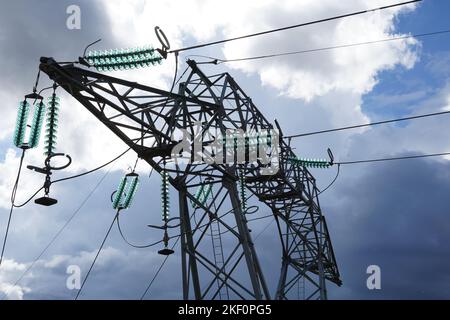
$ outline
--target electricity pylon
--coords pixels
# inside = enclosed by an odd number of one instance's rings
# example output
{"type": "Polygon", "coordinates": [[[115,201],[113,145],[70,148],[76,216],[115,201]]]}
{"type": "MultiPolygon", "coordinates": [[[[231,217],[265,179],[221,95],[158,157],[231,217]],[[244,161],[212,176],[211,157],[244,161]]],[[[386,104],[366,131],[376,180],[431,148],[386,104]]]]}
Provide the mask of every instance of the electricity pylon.
{"type": "MultiPolygon", "coordinates": [[[[234,161],[230,163],[200,162],[174,162],[172,151],[180,142],[179,134],[183,131],[207,141],[215,139],[210,132],[220,132],[224,137],[228,129],[259,132],[274,129],[230,75],[226,73],[207,77],[198,67],[194,60],[187,61],[191,70],[179,85],[177,94],[83,69],[71,64],[61,64],[50,58],[41,58],[40,69],[77,100],[132,149],[155,170],[160,173],[165,170],[169,175],[169,181],[179,194],[179,222],[181,234],[181,262],[184,299],[217,299],[221,298],[242,299],[288,299],[299,281],[305,282],[306,299],[327,299],[326,280],[341,285],[340,278],[325,219],[321,212],[314,178],[305,167],[285,160],[296,157],[289,146],[282,138],[276,150],[268,151],[278,155],[278,169],[272,174],[262,174],[262,170],[270,170],[267,164],[234,161]],[[281,270],[276,294],[270,295],[247,222],[246,212],[239,194],[238,182],[241,178],[245,187],[271,209],[277,226],[282,249],[281,270]],[[206,181],[211,188],[210,196],[200,200],[195,190],[205,185],[206,181]]],[[[209,156],[215,156],[205,148],[200,151],[209,156]]]]}

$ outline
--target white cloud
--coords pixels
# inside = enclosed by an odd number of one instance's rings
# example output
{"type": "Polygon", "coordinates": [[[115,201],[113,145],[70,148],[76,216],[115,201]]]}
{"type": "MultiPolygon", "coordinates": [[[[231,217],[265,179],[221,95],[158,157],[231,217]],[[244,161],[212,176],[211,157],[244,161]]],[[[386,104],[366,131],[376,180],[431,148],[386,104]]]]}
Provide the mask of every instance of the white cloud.
{"type": "MultiPolygon", "coordinates": [[[[300,98],[308,101],[336,90],[361,94],[369,92],[377,82],[377,76],[381,71],[391,69],[398,65],[410,69],[417,60],[418,41],[412,39],[348,48],[268,59],[242,62],[229,64],[233,68],[239,69],[246,72],[259,74],[263,85],[267,85],[277,88],[281,93],[294,98],[300,98]]],[[[362,15],[265,36],[252,40],[227,43],[224,48],[224,54],[227,59],[256,56],[266,54],[311,49],[383,39],[402,35],[394,33],[397,14],[411,9],[403,7],[362,15]]],[[[297,2],[295,6],[292,1],[275,1],[268,6],[263,6],[248,13],[247,17],[258,17],[248,25],[246,32],[255,32],[313,20],[351,12],[356,10],[373,8],[388,3],[384,1],[370,1],[356,0],[339,2],[328,0],[315,5],[309,1],[297,2]]],[[[224,36],[231,36],[237,32],[227,32],[224,36]]],[[[244,19],[239,25],[245,24],[244,19]]]]}
{"type": "MultiPolygon", "coordinates": [[[[67,289],[66,282],[68,276],[67,267],[71,265],[79,266],[81,270],[81,277],[85,276],[97,252],[97,247],[91,251],[81,251],[70,254],[55,254],[47,259],[43,258],[35,262],[32,269],[24,274],[32,262],[19,263],[11,259],[5,259],[0,270],[0,300],[5,295],[7,299],[18,300],[36,297],[53,297],[57,299],[73,299],[75,291],[67,289]],[[14,283],[22,276],[21,282],[14,283]]],[[[140,290],[146,289],[141,279],[146,276],[148,266],[152,266],[161,261],[161,257],[154,252],[150,254],[143,254],[142,250],[138,251],[134,250],[129,251],[121,250],[111,246],[107,246],[102,250],[83,292],[84,297],[109,289],[112,298],[117,298],[124,294],[128,298],[132,297],[136,298],[140,290]],[[123,286],[125,283],[134,285],[135,287],[124,290],[123,286]],[[91,285],[99,280],[102,284],[97,286],[91,285]],[[106,283],[100,279],[109,279],[106,283]]],[[[162,296],[165,294],[155,293],[162,296]]],[[[172,282],[178,279],[171,279],[172,282]]]]}
{"type": "Polygon", "coordinates": [[[31,289],[25,286],[19,285],[14,285],[15,280],[23,273],[27,266],[24,264],[19,263],[11,259],[4,259],[2,263],[0,271],[0,293],[6,297],[6,299],[17,300],[22,300],[25,293],[31,292],[31,289]]]}
{"type": "MultiPolygon", "coordinates": [[[[359,10],[372,8],[390,3],[384,0],[374,1],[357,0],[343,1],[326,0],[319,3],[312,1],[251,1],[243,3],[239,1],[216,2],[194,1],[175,3],[170,1],[127,3],[120,1],[104,1],[112,22],[114,33],[126,43],[148,43],[148,33],[141,30],[152,30],[155,25],[161,25],[173,43],[172,47],[180,47],[188,36],[193,37],[200,42],[222,37],[226,38],[270,29],[359,10]],[[128,19],[131,14],[134,18],[128,19]]],[[[288,96],[309,101],[315,97],[324,95],[334,90],[340,90],[362,94],[369,92],[377,82],[377,74],[381,71],[391,69],[399,65],[410,69],[417,60],[418,43],[414,38],[386,43],[264,60],[233,63],[227,66],[251,73],[257,73],[260,77],[263,85],[270,85],[288,96]]],[[[395,33],[395,23],[399,13],[411,10],[415,6],[404,6],[306,27],[225,44],[222,51],[226,58],[236,58],[303,49],[311,49],[336,45],[375,40],[403,35],[395,33]]]]}

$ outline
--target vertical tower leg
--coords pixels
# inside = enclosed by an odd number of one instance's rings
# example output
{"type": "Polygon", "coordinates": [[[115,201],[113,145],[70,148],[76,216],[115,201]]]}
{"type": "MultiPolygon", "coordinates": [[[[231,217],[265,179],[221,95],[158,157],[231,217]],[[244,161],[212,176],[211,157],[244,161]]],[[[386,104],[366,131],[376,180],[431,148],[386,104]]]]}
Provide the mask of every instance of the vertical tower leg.
{"type": "MultiPolygon", "coordinates": [[[[324,264],[323,245],[323,241],[321,236],[317,237],[318,238],[319,250],[318,249],[319,255],[318,264],[319,274],[320,292],[320,296],[321,300],[327,300],[326,280],[325,275],[324,264]]],[[[319,229],[320,235],[324,234],[323,233],[323,218],[321,215],[319,218],[319,229]]]]}
{"type": "Polygon", "coordinates": [[[286,259],[285,254],[283,254],[282,263],[279,281],[276,294],[276,299],[279,300],[284,300],[285,298],[285,293],[284,291],[286,280],[288,268],[288,263],[286,259]]]}
{"type": "Polygon", "coordinates": [[[197,265],[195,257],[195,250],[193,242],[191,225],[190,221],[187,198],[185,190],[179,190],[179,197],[180,215],[181,223],[180,222],[181,239],[182,272],[183,284],[183,299],[189,299],[190,284],[190,280],[192,276],[192,284],[194,292],[194,296],[196,300],[201,300],[201,294],[199,278],[197,265]]]}
{"type": "Polygon", "coordinates": [[[235,182],[224,178],[224,186],[229,192],[238,231],[241,237],[241,242],[249,274],[256,300],[269,299],[271,298],[262,273],[260,267],[254,246],[242,211],[237,189],[235,182]]]}

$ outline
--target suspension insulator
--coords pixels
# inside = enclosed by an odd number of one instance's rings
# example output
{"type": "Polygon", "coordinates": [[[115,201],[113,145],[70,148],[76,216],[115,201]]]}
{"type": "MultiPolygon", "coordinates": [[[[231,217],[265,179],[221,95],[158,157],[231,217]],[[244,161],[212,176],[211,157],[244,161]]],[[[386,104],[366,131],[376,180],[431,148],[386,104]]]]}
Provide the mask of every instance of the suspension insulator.
{"type": "Polygon", "coordinates": [[[295,158],[288,158],[288,162],[292,163],[292,164],[310,168],[329,168],[330,166],[330,162],[324,159],[315,159],[295,158]]]}
{"type": "Polygon", "coordinates": [[[30,111],[30,104],[25,100],[19,103],[18,114],[14,136],[14,145],[20,148],[35,148],[38,144],[45,114],[45,105],[42,100],[37,101],[34,105],[34,113],[32,122],[30,127],[29,138],[27,142],[25,142],[25,137],[26,131],[28,124],[28,119],[30,111]]]}
{"type": "Polygon", "coordinates": [[[56,146],[57,133],[58,127],[59,105],[59,97],[54,94],[48,98],[48,108],[46,124],[45,147],[44,145],[45,150],[44,155],[48,156],[54,153],[56,146]]]}
{"type": "Polygon", "coordinates": [[[19,148],[22,148],[24,145],[25,132],[26,132],[28,116],[29,115],[30,107],[29,103],[26,100],[19,103],[17,120],[14,135],[14,145],[19,148]]]}
{"type": "Polygon", "coordinates": [[[162,179],[161,188],[161,199],[162,219],[163,221],[167,221],[169,218],[170,214],[169,212],[170,208],[169,187],[169,176],[166,170],[164,168],[161,175],[162,179]]]}
{"type": "Polygon", "coordinates": [[[123,207],[125,208],[129,208],[130,207],[136,193],[139,183],[139,179],[137,175],[136,175],[128,185],[127,191],[125,193],[125,198],[123,203],[123,207]]]}
{"type": "Polygon", "coordinates": [[[113,199],[112,205],[114,209],[118,209],[121,202],[122,196],[123,198],[123,193],[125,189],[126,185],[126,177],[123,177],[120,182],[113,199]]]}
{"type": "MultiPolygon", "coordinates": [[[[206,203],[212,192],[212,189],[213,185],[205,180],[205,184],[200,185],[195,194],[195,196],[196,200],[204,206],[206,203]]],[[[198,207],[197,203],[191,200],[191,204],[194,209],[198,207]]]]}
{"type": "Polygon", "coordinates": [[[95,67],[99,71],[113,71],[133,69],[143,67],[147,67],[159,64],[161,64],[163,58],[160,55],[157,51],[150,46],[148,46],[141,48],[136,48],[120,49],[101,51],[90,51],[86,57],[89,64],[95,67]]]}
{"type": "Polygon", "coordinates": [[[212,192],[212,183],[211,185],[210,183],[206,185],[203,191],[202,198],[200,199],[202,204],[204,205],[210,196],[212,192]]]}
{"type": "MultiPolygon", "coordinates": [[[[204,184],[200,185],[196,191],[194,196],[195,198],[195,199],[199,200],[202,194],[203,194],[204,184]]],[[[191,201],[191,204],[194,209],[198,207],[196,203],[193,201],[191,201]]]]}
{"type": "Polygon", "coordinates": [[[29,143],[28,143],[30,148],[34,148],[38,146],[41,132],[42,130],[43,122],[45,115],[45,105],[43,101],[42,100],[40,101],[35,103],[34,109],[34,113],[30,134],[29,143]]]}
{"type": "Polygon", "coordinates": [[[271,137],[270,133],[259,132],[238,134],[240,133],[234,132],[226,135],[222,139],[222,143],[228,147],[238,147],[242,146],[249,147],[256,147],[259,145],[266,145],[271,146],[271,137]]]}
{"type": "Polygon", "coordinates": [[[122,178],[119,184],[116,192],[114,196],[112,205],[114,209],[127,209],[130,207],[133,200],[139,184],[139,175],[135,173],[129,173],[122,178]]]}
{"type": "Polygon", "coordinates": [[[243,170],[240,170],[239,173],[239,185],[240,189],[241,207],[242,211],[244,211],[244,213],[247,209],[247,199],[246,194],[245,179],[245,175],[243,170]]]}

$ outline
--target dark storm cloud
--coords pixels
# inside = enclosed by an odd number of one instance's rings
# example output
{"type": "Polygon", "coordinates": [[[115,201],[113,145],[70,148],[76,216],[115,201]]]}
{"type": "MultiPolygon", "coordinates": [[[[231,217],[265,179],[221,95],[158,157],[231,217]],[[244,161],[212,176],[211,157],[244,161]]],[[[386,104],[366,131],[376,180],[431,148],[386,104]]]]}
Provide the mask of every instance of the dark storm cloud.
{"type": "Polygon", "coordinates": [[[354,179],[347,179],[352,173],[352,168],[344,168],[342,180],[333,195],[334,201],[325,204],[324,212],[328,212],[328,218],[336,253],[344,282],[343,289],[330,288],[334,298],[382,298],[395,299],[418,298],[450,298],[450,249],[448,245],[450,238],[449,200],[450,188],[450,165],[432,160],[417,161],[395,162],[368,166],[362,175],[354,179]],[[369,291],[366,287],[366,268],[370,265],[380,265],[382,275],[382,290],[369,291]]]}
{"type": "Polygon", "coordinates": [[[2,1],[0,15],[0,67],[2,71],[0,78],[3,90],[16,86],[28,84],[31,88],[41,56],[53,56],[60,61],[66,59],[70,60],[77,59],[87,44],[101,37],[108,39],[109,29],[109,19],[98,1],[53,1],[49,0],[39,1],[30,1],[20,0],[16,1],[2,1]],[[69,16],[66,12],[67,7],[73,4],[80,6],[81,10],[81,30],[69,30],[66,26],[66,21],[69,16]]]}

